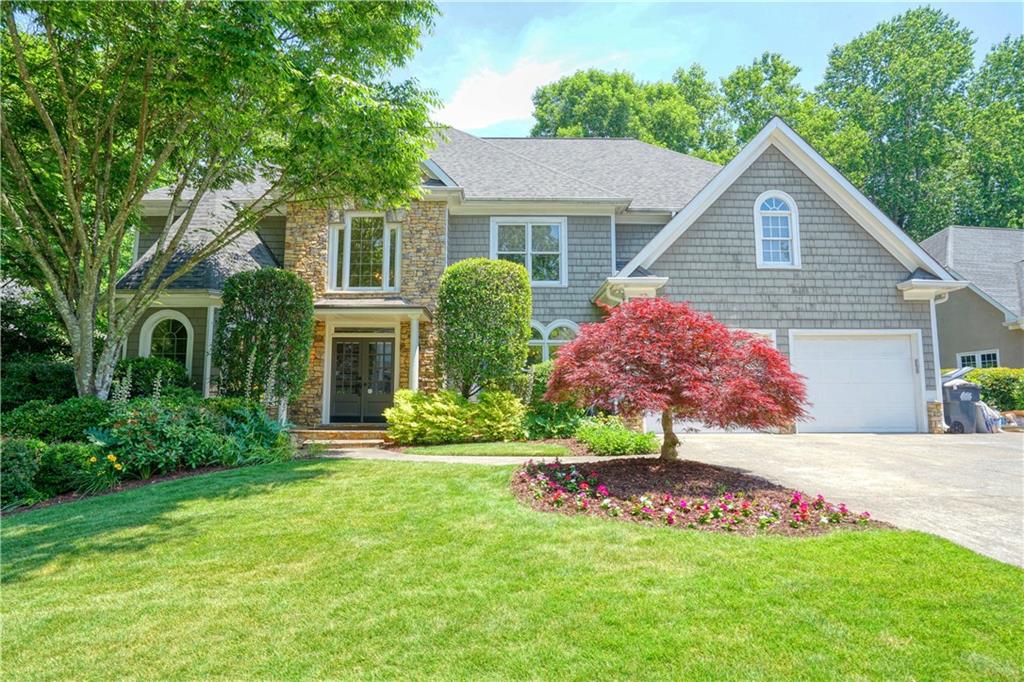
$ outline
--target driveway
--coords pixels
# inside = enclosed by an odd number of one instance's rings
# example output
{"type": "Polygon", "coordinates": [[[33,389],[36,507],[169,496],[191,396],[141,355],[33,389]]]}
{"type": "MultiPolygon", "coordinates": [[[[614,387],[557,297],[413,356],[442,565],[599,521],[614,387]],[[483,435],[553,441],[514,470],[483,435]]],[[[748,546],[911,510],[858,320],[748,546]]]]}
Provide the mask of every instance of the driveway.
{"type": "Polygon", "coordinates": [[[736,467],[810,494],[821,494],[903,528],[931,532],[998,560],[1024,566],[1024,434],[952,435],[801,434],[795,435],[737,434],[695,434],[682,436],[680,458],[736,467]]]}

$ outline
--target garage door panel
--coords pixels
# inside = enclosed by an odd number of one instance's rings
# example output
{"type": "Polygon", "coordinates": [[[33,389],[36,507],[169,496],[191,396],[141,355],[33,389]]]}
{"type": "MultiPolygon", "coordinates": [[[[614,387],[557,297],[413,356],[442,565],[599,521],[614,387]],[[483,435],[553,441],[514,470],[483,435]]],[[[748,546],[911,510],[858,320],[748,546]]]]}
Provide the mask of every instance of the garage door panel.
{"type": "Polygon", "coordinates": [[[917,388],[919,380],[913,358],[912,336],[906,335],[876,335],[872,334],[830,335],[796,334],[793,339],[791,360],[794,370],[806,377],[811,420],[800,423],[798,429],[803,432],[911,432],[917,430],[918,401],[917,388]]]}

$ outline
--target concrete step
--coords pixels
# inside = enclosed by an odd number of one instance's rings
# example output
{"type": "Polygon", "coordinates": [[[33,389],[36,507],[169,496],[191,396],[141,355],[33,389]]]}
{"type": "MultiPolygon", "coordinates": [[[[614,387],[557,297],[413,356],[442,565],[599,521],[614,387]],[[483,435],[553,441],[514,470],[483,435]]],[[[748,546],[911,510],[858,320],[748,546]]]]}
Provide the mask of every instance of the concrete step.
{"type": "Polygon", "coordinates": [[[387,440],[387,431],[379,428],[374,429],[297,429],[292,431],[293,435],[303,441],[323,442],[332,441],[365,440],[387,440]]]}
{"type": "Polygon", "coordinates": [[[306,441],[304,445],[314,445],[320,448],[324,448],[328,451],[334,451],[364,448],[381,448],[388,444],[384,441],[379,439],[371,439],[369,440],[349,440],[327,441],[306,441]]]}

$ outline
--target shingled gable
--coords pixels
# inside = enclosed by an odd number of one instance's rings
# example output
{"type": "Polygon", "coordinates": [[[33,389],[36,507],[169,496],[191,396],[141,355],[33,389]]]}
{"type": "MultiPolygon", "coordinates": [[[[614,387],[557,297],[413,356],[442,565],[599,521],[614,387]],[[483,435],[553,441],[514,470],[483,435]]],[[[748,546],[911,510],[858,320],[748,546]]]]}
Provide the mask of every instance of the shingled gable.
{"type": "Polygon", "coordinates": [[[957,280],[915,243],[844,177],[779,118],[775,117],[678,213],[664,227],[616,276],[628,277],[639,267],[649,268],[769,146],[774,146],[803,172],[848,213],[910,272],[919,268],[935,276],[937,281],[952,282],[957,280]]]}

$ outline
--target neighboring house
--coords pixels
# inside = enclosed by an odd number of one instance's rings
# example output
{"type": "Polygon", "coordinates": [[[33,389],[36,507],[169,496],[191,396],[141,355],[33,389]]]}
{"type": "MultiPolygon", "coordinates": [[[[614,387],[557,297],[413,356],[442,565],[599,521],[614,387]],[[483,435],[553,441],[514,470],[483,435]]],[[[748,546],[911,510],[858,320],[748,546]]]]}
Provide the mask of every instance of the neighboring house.
{"type": "MultiPolygon", "coordinates": [[[[388,212],[293,204],[199,273],[175,284],[132,334],[127,354],[160,352],[183,360],[207,391],[211,381],[209,349],[222,277],[242,269],[280,265],[300,273],[314,288],[317,321],[310,376],[301,397],[290,406],[289,417],[299,425],[378,420],[398,387],[434,389],[432,316],[440,274],[448,264],[470,257],[504,258],[523,263],[532,276],[534,300],[532,360],[548,359],[586,323],[602,319],[601,305],[615,305],[631,297],[658,295],[689,302],[728,324],[769,337],[807,379],[812,419],[797,426],[800,431],[924,431],[941,428],[934,299],[964,286],[904,234],[778,118],[773,120],[725,167],[628,139],[479,138],[453,129],[422,165],[422,197],[405,210],[388,212]]],[[[151,231],[140,236],[140,260],[120,284],[129,288],[143,270],[167,212],[166,192],[156,191],[143,201],[151,231]]],[[[205,228],[257,189],[238,187],[210,198],[205,228]]]]}
{"type": "Polygon", "coordinates": [[[943,368],[1024,367],[1024,229],[951,226],[921,242],[921,246],[950,273],[971,283],[967,288],[950,294],[948,300],[938,307],[938,331],[940,342],[940,361],[943,368]]]}

